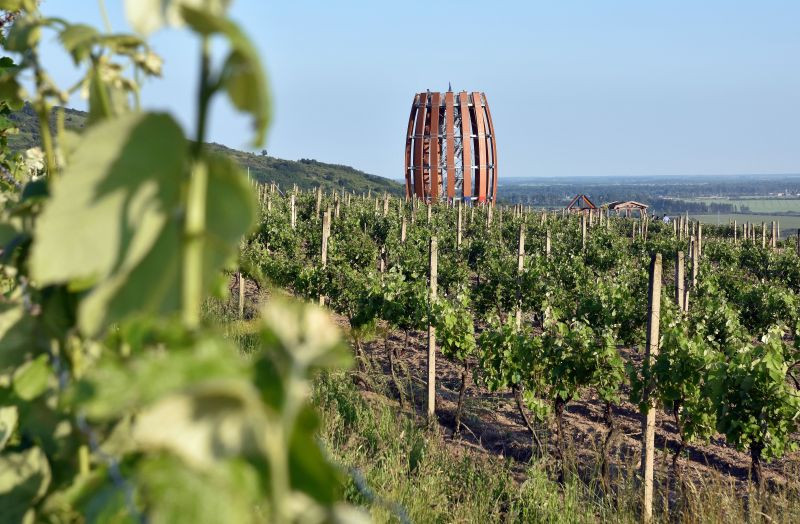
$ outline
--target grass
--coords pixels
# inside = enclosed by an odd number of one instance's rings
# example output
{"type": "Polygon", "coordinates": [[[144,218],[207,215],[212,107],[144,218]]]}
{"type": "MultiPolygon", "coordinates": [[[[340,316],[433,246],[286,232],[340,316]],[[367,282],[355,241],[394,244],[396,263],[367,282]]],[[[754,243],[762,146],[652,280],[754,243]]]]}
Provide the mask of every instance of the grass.
{"type": "Polygon", "coordinates": [[[635,521],[635,514],[627,511],[621,513],[610,502],[594,495],[588,486],[575,478],[561,486],[550,480],[545,463],[532,463],[523,468],[524,479],[519,480],[511,462],[496,458],[479,456],[463,449],[455,449],[438,431],[427,429],[420,421],[399,412],[396,406],[376,395],[366,400],[343,372],[321,375],[315,387],[313,399],[323,418],[321,437],[335,462],[342,464],[351,476],[345,494],[351,502],[368,507],[374,522],[408,521],[413,522],[594,522],[598,520],[635,521]]]}
{"type": "MultiPolygon", "coordinates": [[[[618,476],[609,492],[604,491],[598,478],[587,479],[572,475],[563,483],[556,482],[553,461],[550,457],[537,458],[526,464],[519,464],[460,446],[434,429],[429,429],[417,418],[401,412],[395,404],[379,394],[364,394],[355,387],[349,374],[341,372],[321,375],[314,386],[313,402],[323,418],[320,437],[332,460],[342,466],[349,478],[345,494],[349,501],[368,508],[375,522],[571,522],[640,522],[640,491],[635,477],[636,463],[625,464],[628,472],[618,476]]],[[[784,490],[760,496],[754,492],[743,492],[733,479],[720,473],[695,483],[666,489],[673,481],[662,477],[656,489],[655,510],[656,522],[800,522],[800,499],[795,492],[784,490]]]]}

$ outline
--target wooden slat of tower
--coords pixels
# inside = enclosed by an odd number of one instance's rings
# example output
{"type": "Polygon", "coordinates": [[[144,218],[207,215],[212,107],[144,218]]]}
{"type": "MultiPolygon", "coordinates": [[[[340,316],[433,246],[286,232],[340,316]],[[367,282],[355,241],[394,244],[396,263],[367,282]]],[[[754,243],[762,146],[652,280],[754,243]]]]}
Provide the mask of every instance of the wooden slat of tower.
{"type": "Polygon", "coordinates": [[[449,91],[445,94],[445,121],[447,180],[447,198],[451,199],[455,197],[455,172],[454,149],[454,96],[453,92],[449,91]]]}
{"type": "Polygon", "coordinates": [[[487,99],[485,109],[487,118],[488,130],[491,137],[492,161],[493,166],[492,170],[492,174],[490,182],[491,192],[491,198],[493,203],[495,202],[496,198],[498,182],[498,171],[497,169],[498,165],[496,144],[495,135],[491,114],[489,107],[488,101],[487,99]]]}
{"type": "Polygon", "coordinates": [[[415,193],[418,198],[424,198],[423,168],[424,160],[423,149],[425,120],[427,108],[427,93],[421,93],[416,118],[416,123],[414,133],[415,138],[414,143],[414,187],[415,193]]]}
{"type": "Polygon", "coordinates": [[[441,96],[440,92],[436,92],[431,94],[431,106],[429,131],[431,136],[430,143],[430,193],[432,202],[438,200],[439,196],[440,181],[439,160],[439,152],[440,148],[439,135],[439,119],[441,96]]]}
{"type": "Polygon", "coordinates": [[[413,136],[414,122],[415,114],[417,110],[417,106],[419,99],[419,95],[415,95],[415,99],[410,112],[407,133],[405,152],[405,169],[406,191],[406,197],[412,197],[412,174],[410,169],[411,165],[411,153],[413,136]]]}
{"type": "Polygon", "coordinates": [[[487,186],[487,154],[486,141],[483,119],[483,110],[481,102],[480,93],[474,91],[472,95],[478,144],[477,157],[478,174],[477,181],[478,202],[486,202],[487,186]]]}
{"type": "Polygon", "coordinates": [[[462,158],[463,182],[462,180],[463,196],[465,199],[472,196],[472,165],[471,142],[471,116],[468,104],[468,96],[466,92],[460,92],[459,97],[461,115],[462,139],[462,158]]]}

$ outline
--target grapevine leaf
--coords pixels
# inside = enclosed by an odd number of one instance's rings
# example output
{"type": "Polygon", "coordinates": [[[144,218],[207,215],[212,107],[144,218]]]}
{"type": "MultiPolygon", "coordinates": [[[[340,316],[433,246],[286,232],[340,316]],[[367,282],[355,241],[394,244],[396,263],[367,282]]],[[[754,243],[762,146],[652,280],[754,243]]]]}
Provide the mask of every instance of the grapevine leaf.
{"type": "Polygon", "coordinates": [[[46,456],[40,448],[32,447],[22,452],[0,454],[0,505],[3,521],[12,522],[33,521],[32,516],[29,512],[32,505],[45,494],[51,480],[51,471],[46,456]]]}
{"type": "Polygon", "coordinates": [[[6,372],[10,369],[22,363],[34,348],[30,343],[33,333],[35,321],[32,317],[26,314],[24,307],[20,304],[1,304],[0,309],[0,373],[6,372]]]}
{"type": "Polygon", "coordinates": [[[321,368],[348,367],[351,363],[350,351],[341,343],[338,330],[329,317],[322,309],[296,302],[288,302],[276,298],[271,300],[262,312],[266,329],[263,336],[266,346],[282,350],[282,357],[287,358],[303,368],[321,368]]]}
{"type": "Polygon", "coordinates": [[[77,64],[89,56],[92,46],[96,41],[99,34],[95,28],[85,24],[73,24],[60,31],[59,38],[66,51],[72,56],[75,63],[77,64]]]}
{"type": "Polygon", "coordinates": [[[207,380],[231,380],[245,376],[241,361],[237,359],[231,347],[214,339],[207,338],[192,348],[174,348],[167,354],[146,352],[127,361],[109,357],[103,360],[78,382],[73,391],[76,400],[88,417],[94,420],[103,420],[117,416],[123,412],[149,405],[161,398],[195,386],[207,380]]]}
{"type": "Polygon", "coordinates": [[[17,406],[4,406],[0,408],[0,450],[1,452],[15,430],[19,418],[17,406]]]}
{"type": "Polygon", "coordinates": [[[125,10],[127,18],[136,31],[144,34],[148,34],[157,30],[166,25],[181,25],[183,21],[181,15],[181,6],[189,6],[206,10],[214,16],[222,18],[232,0],[125,0],[125,10]]]}
{"type": "Polygon", "coordinates": [[[147,508],[148,521],[155,523],[200,524],[246,524],[262,522],[265,518],[257,518],[258,493],[264,489],[257,471],[249,464],[239,461],[222,462],[212,471],[198,471],[187,467],[174,457],[167,455],[150,455],[137,468],[136,481],[147,508]]]}
{"type": "Polygon", "coordinates": [[[8,11],[18,11],[22,8],[24,4],[24,0],[0,0],[0,9],[8,11]]]}
{"type": "Polygon", "coordinates": [[[47,355],[41,355],[34,360],[29,362],[18,368],[13,377],[13,389],[16,395],[21,399],[27,401],[33,400],[42,394],[47,390],[52,375],[47,355]]]}
{"type": "Polygon", "coordinates": [[[243,381],[215,381],[200,385],[189,392],[166,396],[138,414],[133,429],[133,438],[138,447],[144,451],[168,451],[199,470],[213,470],[218,461],[234,457],[256,457],[261,452],[262,436],[266,423],[261,403],[256,393],[249,384],[243,381]]]}
{"type": "MultiPolygon", "coordinates": [[[[36,235],[31,255],[31,271],[40,284],[68,283],[75,289],[88,289],[97,284],[82,306],[80,324],[86,332],[94,334],[106,323],[122,317],[134,305],[108,304],[114,296],[123,291],[130,275],[146,261],[154,248],[178,241],[173,223],[179,197],[181,175],[184,167],[185,140],[179,127],[169,116],[161,114],[131,114],[92,127],[84,135],[63,175],[53,183],[53,196],[37,222],[36,235]],[[115,305],[119,309],[107,309],[115,305]]],[[[175,298],[169,296],[167,283],[156,280],[143,287],[137,282],[138,308],[147,311],[164,311],[175,307],[175,298]]],[[[163,258],[164,273],[173,274],[175,264],[163,258]]]]}
{"type": "Polygon", "coordinates": [[[5,50],[22,53],[36,47],[41,36],[41,22],[32,16],[23,16],[16,20],[9,31],[4,43],[5,50]]]}
{"type": "Polygon", "coordinates": [[[340,499],[342,495],[342,482],[337,472],[326,460],[314,436],[318,429],[318,422],[316,414],[311,407],[306,406],[300,413],[291,437],[289,448],[289,462],[291,482],[294,488],[311,496],[320,503],[328,505],[340,499]]]}

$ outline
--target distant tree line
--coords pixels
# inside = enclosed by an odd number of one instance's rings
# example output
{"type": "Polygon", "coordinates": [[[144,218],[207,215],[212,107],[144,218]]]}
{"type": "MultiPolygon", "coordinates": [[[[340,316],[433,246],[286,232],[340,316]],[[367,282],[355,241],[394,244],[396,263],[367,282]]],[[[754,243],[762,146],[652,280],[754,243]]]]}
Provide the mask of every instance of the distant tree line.
{"type": "Polygon", "coordinates": [[[537,181],[528,180],[501,184],[498,193],[501,200],[508,203],[522,203],[526,205],[556,209],[566,206],[577,193],[585,194],[598,206],[608,202],[632,200],[647,204],[653,212],[660,214],[675,214],[687,212],[697,214],[749,212],[749,208],[741,200],[727,203],[688,201],[684,200],[701,196],[722,196],[732,198],[783,193],[800,194],[800,177],[755,177],[741,177],[721,178],[709,177],[697,177],[700,181],[694,181],[692,177],[668,178],[638,178],[623,184],[611,179],[600,179],[605,183],[600,183],[587,177],[570,179],[537,181]]]}

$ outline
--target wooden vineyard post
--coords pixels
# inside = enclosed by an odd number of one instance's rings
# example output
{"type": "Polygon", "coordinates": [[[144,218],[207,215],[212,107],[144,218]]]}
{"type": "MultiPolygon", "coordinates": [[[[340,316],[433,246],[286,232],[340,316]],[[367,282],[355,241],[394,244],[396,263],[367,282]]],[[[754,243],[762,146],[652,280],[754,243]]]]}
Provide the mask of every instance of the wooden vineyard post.
{"type": "Polygon", "coordinates": [[[335,198],[335,216],[336,220],[339,220],[340,216],[340,212],[341,200],[338,195],[335,198]]]}
{"type": "Polygon", "coordinates": [[[585,214],[581,214],[580,223],[581,232],[582,250],[585,251],[587,242],[587,227],[585,214]]]}
{"type": "Polygon", "coordinates": [[[474,219],[474,211],[475,207],[474,206],[470,206],[470,216],[469,225],[472,226],[474,219]]]}
{"type": "Polygon", "coordinates": [[[549,229],[546,232],[545,248],[545,252],[546,258],[550,259],[551,249],[551,233],[549,229]]]}
{"type": "Polygon", "coordinates": [[[690,300],[690,296],[696,284],[697,272],[696,257],[696,246],[694,237],[692,236],[689,241],[689,258],[691,262],[691,279],[685,286],[683,302],[683,311],[688,313],[690,300]]]}
{"type": "Polygon", "coordinates": [[[684,287],[685,277],[684,279],[685,269],[684,252],[679,250],[676,254],[675,273],[675,297],[676,303],[681,311],[684,311],[685,302],[684,301],[684,287]]]}
{"type": "Polygon", "coordinates": [[[733,222],[733,243],[736,244],[738,239],[737,236],[737,222],[735,219],[733,222]]]}
{"type": "Polygon", "coordinates": [[[762,221],[761,234],[762,232],[762,249],[766,248],[766,226],[765,222],[762,221]]]}
{"type": "Polygon", "coordinates": [[[631,238],[632,242],[635,241],[636,237],[637,225],[635,219],[633,219],[632,226],[632,233],[631,238]]]}
{"type": "MultiPolygon", "coordinates": [[[[652,523],[653,511],[654,467],[654,439],[656,416],[655,404],[651,398],[652,383],[647,383],[644,389],[642,398],[644,409],[642,415],[642,455],[641,470],[643,486],[643,521],[647,524],[652,523]]],[[[660,252],[652,255],[650,270],[648,305],[647,335],[645,353],[645,364],[652,366],[659,351],[660,304],[661,292],[662,258],[660,252]]]]}
{"type": "Polygon", "coordinates": [[[295,194],[290,195],[290,213],[291,227],[293,230],[296,229],[296,215],[295,194]]]}
{"type": "Polygon", "coordinates": [[[401,243],[404,243],[406,239],[407,227],[407,223],[406,218],[407,217],[403,216],[401,221],[401,225],[400,238],[401,243]]]}
{"type": "Polygon", "coordinates": [[[322,196],[322,192],[321,187],[318,187],[317,190],[316,195],[315,216],[318,220],[320,216],[320,215],[322,196]]]}
{"type": "Polygon", "coordinates": [[[770,232],[768,240],[768,245],[771,249],[772,248],[774,244],[774,221],[770,221],[770,232]]]}
{"type": "Polygon", "coordinates": [[[799,257],[800,255],[800,228],[797,229],[796,248],[796,252],[799,257]]]}
{"type": "Polygon", "coordinates": [[[244,292],[245,288],[244,283],[244,279],[243,275],[241,271],[239,271],[237,277],[238,275],[238,280],[237,284],[238,290],[238,311],[240,320],[244,318],[244,292]]]}
{"type": "Polygon", "coordinates": [[[436,370],[436,335],[435,328],[430,320],[430,312],[436,300],[437,296],[438,259],[437,248],[437,238],[433,235],[430,240],[429,283],[429,311],[428,344],[427,379],[427,414],[429,422],[433,422],[435,415],[435,392],[436,370]]]}
{"type": "Polygon", "coordinates": [[[776,222],[772,220],[771,225],[771,234],[770,247],[774,249],[776,246],[776,222]]]}
{"type": "Polygon", "coordinates": [[[697,226],[697,254],[698,260],[702,255],[702,223],[698,223],[697,226]]]}
{"type": "MultiPolygon", "coordinates": [[[[697,285],[699,266],[699,242],[692,236],[691,245],[692,270],[691,287],[693,291],[697,285]]],[[[688,311],[688,299],[686,302],[686,308],[688,311]]]]}
{"type": "MultiPolygon", "coordinates": [[[[331,213],[329,208],[323,215],[322,233],[321,256],[321,267],[325,268],[327,264],[328,239],[330,232],[331,213]]],[[[319,297],[319,305],[323,306],[325,302],[325,296],[321,293],[319,297]]]]}
{"type": "Polygon", "coordinates": [[[383,210],[383,217],[385,217],[388,215],[389,207],[389,196],[386,192],[384,195],[383,210]]]}
{"type": "Polygon", "coordinates": [[[462,241],[462,206],[460,200],[458,204],[457,215],[457,248],[460,249],[462,241]]]}
{"type": "MultiPolygon", "coordinates": [[[[520,279],[524,268],[525,240],[525,229],[524,224],[520,224],[519,231],[517,268],[518,276],[520,279]]],[[[521,329],[522,317],[522,300],[519,287],[518,285],[516,318],[516,325],[517,329],[521,329]]]]}
{"type": "Polygon", "coordinates": [[[427,224],[430,224],[432,219],[432,206],[429,202],[427,205],[427,224]]]}

